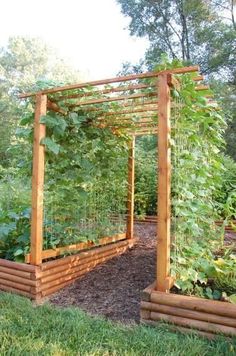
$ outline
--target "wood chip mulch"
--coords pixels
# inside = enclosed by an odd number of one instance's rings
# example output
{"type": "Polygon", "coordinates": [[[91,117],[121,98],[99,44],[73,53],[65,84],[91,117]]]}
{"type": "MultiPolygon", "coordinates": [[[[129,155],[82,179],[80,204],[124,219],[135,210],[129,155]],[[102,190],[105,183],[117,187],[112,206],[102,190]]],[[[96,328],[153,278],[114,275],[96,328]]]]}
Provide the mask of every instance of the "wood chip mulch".
{"type": "MultiPolygon", "coordinates": [[[[67,287],[49,297],[49,302],[61,307],[76,306],[93,315],[101,315],[115,321],[120,321],[124,323],[139,322],[140,298],[142,290],[151,284],[155,279],[156,243],[156,224],[136,224],[135,229],[135,235],[137,241],[134,247],[122,255],[114,258],[102,265],[98,266],[86,275],[80,278],[67,287]]],[[[225,240],[226,245],[230,243],[236,243],[236,233],[226,233],[225,240]]]]}
{"type": "Polygon", "coordinates": [[[139,317],[140,299],[141,291],[153,282],[155,278],[156,228],[156,224],[136,224],[135,231],[135,235],[138,241],[132,249],[120,256],[116,257],[102,265],[98,266],[86,275],[77,280],[71,285],[58,292],[49,298],[50,302],[62,307],[67,306],[76,306],[94,315],[102,315],[110,319],[127,323],[139,321],[139,317]]]}

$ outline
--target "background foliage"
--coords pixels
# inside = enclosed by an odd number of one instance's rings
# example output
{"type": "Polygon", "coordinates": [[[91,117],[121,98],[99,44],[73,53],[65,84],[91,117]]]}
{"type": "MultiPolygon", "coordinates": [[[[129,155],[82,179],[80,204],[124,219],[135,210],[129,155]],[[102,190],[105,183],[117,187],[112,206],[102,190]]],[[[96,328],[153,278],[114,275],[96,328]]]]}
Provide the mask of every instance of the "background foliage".
{"type": "Polygon", "coordinates": [[[149,38],[150,46],[146,53],[145,57],[139,64],[125,63],[123,70],[124,73],[142,70],[146,68],[151,69],[160,62],[164,52],[171,59],[180,59],[186,64],[199,64],[202,72],[211,83],[226,114],[229,127],[225,134],[228,154],[236,160],[235,150],[236,130],[235,90],[236,86],[236,41],[235,8],[236,4],[234,0],[224,0],[220,1],[214,0],[205,1],[193,0],[160,0],[156,1],[148,0],[116,0],[121,6],[123,14],[130,19],[129,28],[131,35],[149,38]]]}
{"type": "MultiPolygon", "coordinates": [[[[215,229],[214,220],[218,218],[229,220],[235,217],[236,203],[236,166],[234,160],[235,84],[233,62],[234,53],[228,53],[222,44],[216,49],[216,31],[219,27],[225,40],[228,35],[230,49],[234,44],[234,23],[222,20],[216,11],[218,5],[209,2],[209,6],[202,2],[171,2],[129,1],[122,7],[133,19],[132,32],[141,35],[150,34],[151,50],[156,46],[152,32],[159,31],[159,26],[169,28],[166,33],[160,32],[160,41],[155,54],[148,50],[144,64],[157,70],[183,65],[177,60],[170,62],[160,54],[165,50],[173,58],[182,56],[184,63],[190,63],[196,55],[211,80],[223,107],[227,108],[225,117],[206,101],[201,91],[196,92],[190,76],[184,76],[181,92],[173,91],[172,96],[181,109],[173,112],[172,162],[174,167],[172,195],[173,207],[173,235],[172,272],[177,278],[176,286],[181,292],[219,299],[226,293],[234,300],[235,256],[229,249],[218,255],[222,245],[223,231],[215,229]],[[176,10],[178,14],[175,25],[181,39],[175,43],[177,35],[171,32],[169,23],[163,26],[164,16],[158,9],[169,16],[176,10]],[[227,146],[232,158],[225,157],[223,137],[226,127],[228,121],[227,146]],[[138,5],[143,13],[142,21],[132,13],[138,5]],[[206,50],[201,51],[209,40],[204,37],[212,31],[214,35],[206,50]],[[184,28],[186,24],[191,27],[191,32],[184,28]],[[219,83],[220,75],[224,79],[219,83]],[[215,50],[217,58],[212,55],[215,50]]],[[[127,165],[127,136],[121,135],[118,140],[110,131],[85,126],[89,121],[92,125],[93,118],[82,111],[64,117],[56,114],[47,115],[41,119],[47,126],[47,137],[44,141],[47,153],[45,195],[46,209],[44,220],[45,248],[77,242],[123,231],[124,225],[122,218],[125,212],[127,165]],[[120,217],[111,223],[111,217],[115,215],[120,217]]],[[[19,102],[16,95],[22,91],[41,88],[76,80],[79,73],[75,73],[58,59],[39,41],[20,38],[9,39],[8,47],[2,49],[0,55],[0,127],[4,138],[0,144],[0,257],[21,261],[29,250],[31,172],[32,168],[32,104],[19,102]]],[[[136,149],[136,163],[135,210],[138,215],[156,214],[156,181],[157,143],[155,137],[137,138],[136,149]]],[[[124,69],[126,73],[133,70],[132,66],[127,65],[124,69]]],[[[141,70],[138,65],[135,70],[141,70]]]]}

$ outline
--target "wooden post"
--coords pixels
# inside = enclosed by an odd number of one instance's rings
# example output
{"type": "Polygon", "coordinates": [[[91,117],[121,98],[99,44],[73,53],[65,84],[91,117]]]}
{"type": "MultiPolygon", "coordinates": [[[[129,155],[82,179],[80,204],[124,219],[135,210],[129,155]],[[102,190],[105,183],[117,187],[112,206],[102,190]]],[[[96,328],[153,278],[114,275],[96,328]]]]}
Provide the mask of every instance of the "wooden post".
{"type": "Polygon", "coordinates": [[[41,124],[40,121],[41,116],[46,115],[47,111],[47,96],[44,94],[37,94],[36,97],[34,128],[33,156],[33,164],[32,187],[32,206],[31,229],[31,245],[30,260],[30,264],[37,265],[41,264],[42,260],[43,238],[43,199],[44,177],[45,146],[40,144],[41,140],[45,137],[46,133],[46,129],[45,124],[41,124]]]}
{"type": "Polygon", "coordinates": [[[170,224],[171,208],[170,204],[171,182],[171,167],[170,144],[170,88],[168,84],[170,81],[169,74],[160,74],[158,82],[158,217],[157,240],[157,283],[156,288],[158,291],[169,292],[171,282],[170,273],[170,224]]]}
{"type": "Polygon", "coordinates": [[[133,237],[134,223],[134,194],[135,174],[135,136],[133,136],[131,141],[129,143],[129,148],[128,169],[128,187],[127,208],[127,227],[126,238],[128,239],[132,239],[133,237]]]}

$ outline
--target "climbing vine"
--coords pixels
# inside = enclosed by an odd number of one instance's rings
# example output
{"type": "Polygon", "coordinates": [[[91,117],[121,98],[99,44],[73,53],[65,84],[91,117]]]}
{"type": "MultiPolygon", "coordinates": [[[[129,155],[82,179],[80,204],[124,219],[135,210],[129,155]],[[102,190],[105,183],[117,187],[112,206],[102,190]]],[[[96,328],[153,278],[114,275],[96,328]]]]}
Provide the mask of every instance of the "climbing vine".
{"type": "MultiPolygon", "coordinates": [[[[235,175],[229,176],[226,170],[223,134],[226,127],[225,118],[215,105],[207,100],[205,91],[196,91],[191,74],[176,76],[180,83],[180,88],[172,89],[171,133],[172,161],[172,224],[171,228],[172,242],[172,273],[176,279],[175,287],[180,293],[195,294],[209,298],[219,299],[228,298],[235,301],[235,276],[236,258],[234,252],[223,247],[223,228],[216,227],[215,220],[223,217],[229,219],[235,218],[235,175]],[[227,178],[230,183],[225,185],[227,178]]],[[[65,116],[51,112],[41,118],[47,129],[47,137],[41,142],[46,148],[44,239],[44,248],[51,248],[81,241],[93,240],[106,235],[124,231],[124,221],[127,181],[127,143],[129,139],[125,132],[127,128],[117,130],[116,135],[107,127],[101,128],[94,124],[99,114],[80,109],[69,113],[65,116]]],[[[15,158],[12,171],[0,170],[1,184],[0,215],[0,257],[18,260],[23,260],[25,254],[29,252],[30,214],[30,182],[32,166],[32,154],[33,116],[30,102],[26,108],[26,114],[18,125],[10,150],[15,158]]],[[[156,163],[157,159],[156,138],[139,138],[136,143],[136,186],[135,190],[136,204],[135,208],[138,215],[156,214],[156,163]]],[[[173,63],[160,65],[156,70],[168,69],[181,65],[175,61],[173,63]]],[[[106,113],[111,106],[104,104],[98,107],[100,113],[106,113]]],[[[94,90],[88,87],[78,91],[82,94],[94,90]]],[[[111,104],[114,111],[120,109],[119,104],[111,104]]],[[[152,84],[152,80],[148,79],[144,82],[152,84]]],[[[236,167],[231,161],[230,166],[236,167]]]]}

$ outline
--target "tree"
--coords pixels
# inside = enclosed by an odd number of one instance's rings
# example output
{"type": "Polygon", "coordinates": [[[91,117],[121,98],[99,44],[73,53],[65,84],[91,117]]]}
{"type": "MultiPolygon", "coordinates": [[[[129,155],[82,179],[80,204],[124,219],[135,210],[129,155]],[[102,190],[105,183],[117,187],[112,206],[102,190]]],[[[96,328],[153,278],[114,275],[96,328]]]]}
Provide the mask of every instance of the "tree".
{"type": "MultiPolygon", "coordinates": [[[[221,17],[222,9],[219,12],[219,6],[224,6],[212,0],[205,1],[200,0],[116,0],[120,3],[123,14],[130,17],[131,20],[129,26],[131,35],[136,35],[142,37],[147,36],[150,42],[150,47],[146,54],[146,61],[149,66],[152,66],[153,62],[158,62],[162,53],[167,53],[171,59],[177,58],[182,60],[186,63],[198,63],[201,67],[204,73],[210,74],[222,72],[225,77],[232,79],[232,73],[235,69],[236,51],[236,34],[234,17],[230,20],[221,17]]],[[[225,9],[224,10],[227,14],[226,5],[229,1],[223,1],[225,9]]]]}
{"type": "MultiPolygon", "coordinates": [[[[129,28],[131,35],[136,35],[142,37],[147,36],[150,42],[150,46],[145,55],[145,59],[144,63],[151,69],[161,60],[163,53],[167,54],[169,58],[182,60],[186,64],[199,64],[203,73],[213,82],[213,86],[224,110],[228,117],[228,123],[229,127],[226,134],[227,148],[228,153],[236,160],[236,149],[235,145],[236,139],[235,93],[236,89],[236,36],[235,15],[234,15],[236,0],[121,0],[117,0],[121,7],[123,14],[130,17],[130,21],[129,28]]],[[[126,64],[123,68],[124,72],[131,71],[131,67],[126,64]]],[[[133,71],[140,71],[140,66],[134,66],[133,71]]]]}
{"type": "Polygon", "coordinates": [[[34,38],[14,37],[9,39],[7,46],[0,48],[0,133],[1,137],[0,150],[0,154],[1,164],[8,164],[9,157],[8,148],[14,138],[11,133],[13,132],[17,124],[17,122],[25,108],[16,96],[21,92],[36,90],[43,86],[48,86],[52,85],[79,81],[80,74],[68,66],[65,61],[57,56],[54,50],[50,48],[43,42],[40,39],[34,38]]]}

